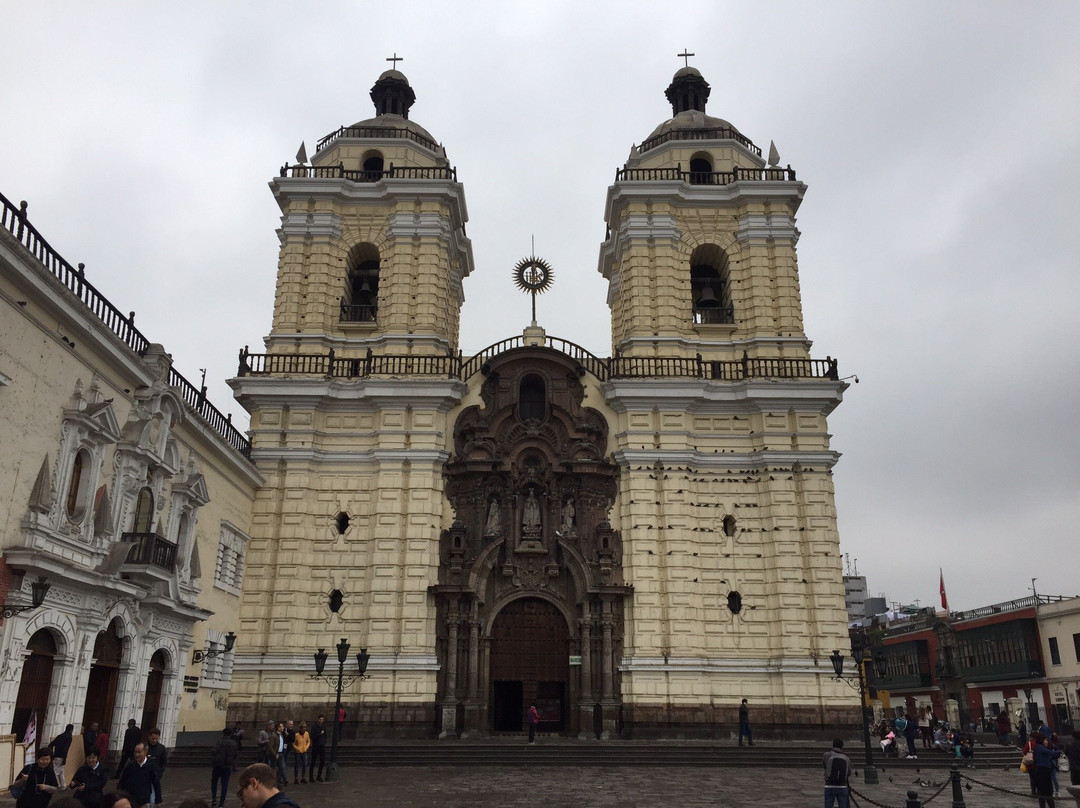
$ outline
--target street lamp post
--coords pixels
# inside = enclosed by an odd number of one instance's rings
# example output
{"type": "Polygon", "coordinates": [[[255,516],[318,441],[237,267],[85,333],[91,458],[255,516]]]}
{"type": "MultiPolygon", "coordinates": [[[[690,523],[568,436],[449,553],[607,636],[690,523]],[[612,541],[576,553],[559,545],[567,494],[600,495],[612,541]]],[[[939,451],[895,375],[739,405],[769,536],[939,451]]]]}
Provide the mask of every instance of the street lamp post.
{"type": "MultiPolygon", "coordinates": [[[[866,708],[866,695],[867,691],[863,665],[866,649],[865,638],[860,634],[853,634],[851,640],[852,657],[858,671],[857,684],[843,675],[844,657],[838,650],[834,650],[830,658],[835,674],[834,680],[841,681],[858,690],[860,698],[860,710],[862,722],[865,755],[864,774],[864,783],[875,784],[879,782],[877,770],[874,765],[870,736],[869,718],[866,708]]],[[[879,675],[884,677],[886,660],[883,653],[875,653],[873,657],[879,675]]]]}
{"type": "Polygon", "coordinates": [[[331,759],[327,767],[327,782],[335,781],[338,777],[337,750],[342,723],[338,719],[342,706],[342,689],[357,680],[367,678],[366,671],[370,656],[364,648],[357,655],[359,674],[345,674],[345,664],[348,658],[350,647],[347,638],[342,638],[336,647],[339,665],[336,677],[322,674],[329,654],[322,647],[314,654],[316,673],[310,678],[325,681],[330,685],[336,687],[336,702],[334,716],[334,729],[332,740],[331,759]]]}

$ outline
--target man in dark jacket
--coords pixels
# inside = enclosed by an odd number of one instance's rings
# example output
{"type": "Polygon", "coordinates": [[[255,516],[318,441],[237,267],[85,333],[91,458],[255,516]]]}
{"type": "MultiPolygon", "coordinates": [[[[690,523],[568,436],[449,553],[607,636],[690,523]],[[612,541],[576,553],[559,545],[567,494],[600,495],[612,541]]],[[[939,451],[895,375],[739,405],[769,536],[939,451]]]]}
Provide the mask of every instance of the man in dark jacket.
{"type": "Polygon", "coordinates": [[[68,723],[63,733],[54,738],[49,747],[52,751],[53,755],[53,764],[59,785],[62,790],[65,786],[64,771],[64,765],[69,752],[70,747],[73,741],[73,725],[68,723]]]}
{"type": "Polygon", "coordinates": [[[153,792],[155,805],[163,804],[160,781],[155,766],[148,760],[146,747],[143,743],[139,743],[134,747],[132,760],[121,772],[117,786],[129,794],[133,806],[141,806],[149,804],[153,792]]]}
{"type": "Polygon", "coordinates": [[[300,806],[277,788],[277,775],[270,767],[264,764],[252,764],[241,772],[238,780],[239,786],[238,792],[243,808],[300,808],[300,806]]]}
{"type": "Polygon", "coordinates": [[[150,731],[146,748],[147,753],[156,770],[159,780],[162,779],[168,760],[168,751],[166,747],[160,743],[160,729],[156,727],[150,731]]]}
{"type": "Polygon", "coordinates": [[[141,730],[137,725],[134,718],[128,720],[127,728],[124,735],[121,754],[116,773],[119,778],[128,761],[132,759],[135,746],[141,742],[142,738],[142,734],[141,730]]]}
{"type": "Polygon", "coordinates": [[[313,782],[323,782],[323,770],[325,762],[325,754],[327,738],[327,732],[324,715],[320,714],[310,730],[311,744],[311,758],[309,780],[313,782]],[[318,774],[316,778],[316,759],[318,763],[318,774]]]}
{"type": "Polygon", "coordinates": [[[99,762],[98,750],[94,748],[87,751],[85,763],[75,773],[69,783],[76,799],[86,808],[98,808],[108,779],[108,773],[106,767],[99,762]]]}
{"type": "Polygon", "coordinates": [[[229,786],[230,777],[236,762],[239,749],[231,729],[226,728],[213,749],[211,759],[212,770],[211,775],[211,782],[212,808],[216,806],[224,806],[229,786]],[[219,782],[221,795],[220,802],[217,797],[219,782]]]}

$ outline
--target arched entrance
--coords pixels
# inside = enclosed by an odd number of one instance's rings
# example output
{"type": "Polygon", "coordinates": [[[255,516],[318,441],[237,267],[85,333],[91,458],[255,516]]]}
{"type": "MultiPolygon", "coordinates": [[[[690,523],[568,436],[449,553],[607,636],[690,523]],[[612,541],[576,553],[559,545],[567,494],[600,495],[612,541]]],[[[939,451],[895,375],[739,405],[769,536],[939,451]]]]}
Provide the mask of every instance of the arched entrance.
{"type": "Polygon", "coordinates": [[[101,730],[112,734],[113,729],[111,725],[122,659],[123,647],[119,619],[115,617],[106,630],[99,633],[96,639],[93,653],[94,661],[89,673],[86,700],[82,722],[84,727],[88,727],[94,722],[98,723],[101,730]]]}
{"type": "Polygon", "coordinates": [[[158,726],[158,718],[164,680],[164,674],[167,662],[165,652],[160,649],[153,654],[151,658],[142,717],[141,727],[147,732],[158,726]]]}
{"type": "Polygon", "coordinates": [[[54,658],[57,653],[57,646],[51,631],[47,629],[41,629],[31,636],[26,649],[30,652],[24,663],[13,719],[12,732],[19,741],[23,738],[32,715],[36,716],[37,736],[39,740],[43,737],[42,728],[45,724],[53,673],[54,658]]]}
{"type": "Polygon", "coordinates": [[[525,712],[530,704],[535,704],[540,714],[542,731],[562,732],[567,724],[569,704],[569,633],[565,618],[553,604],[538,598],[521,598],[510,603],[497,614],[492,627],[490,651],[492,692],[490,708],[495,732],[523,730],[525,712]]]}

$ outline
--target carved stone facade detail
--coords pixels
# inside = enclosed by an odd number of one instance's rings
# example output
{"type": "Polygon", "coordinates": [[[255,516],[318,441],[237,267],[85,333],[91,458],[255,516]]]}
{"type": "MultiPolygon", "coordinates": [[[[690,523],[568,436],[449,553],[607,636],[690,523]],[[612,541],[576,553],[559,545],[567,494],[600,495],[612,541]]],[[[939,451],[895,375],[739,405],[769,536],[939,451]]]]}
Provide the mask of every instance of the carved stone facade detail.
{"type": "Polygon", "coordinates": [[[561,700],[563,733],[614,733],[620,699],[616,668],[621,654],[624,599],[633,592],[622,577],[620,537],[607,520],[616,494],[617,467],[606,458],[608,431],[603,415],[585,406],[579,366],[568,356],[544,349],[525,348],[503,354],[484,368],[483,405],[464,409],[454,429],[454,455],[445,468],[446,494],[457,516],[451,528],[442,533],[438,585],[432,587],[438,610],[438,653],[442,668],[438,697],[443,736],[482,734],[497,728],[492,721],[500,706],[491,703],[492,682],[493,626],[503,608],[523,598],[547,601],[566,619],[567,656],[590,660],[570,667],[561,700]]]}

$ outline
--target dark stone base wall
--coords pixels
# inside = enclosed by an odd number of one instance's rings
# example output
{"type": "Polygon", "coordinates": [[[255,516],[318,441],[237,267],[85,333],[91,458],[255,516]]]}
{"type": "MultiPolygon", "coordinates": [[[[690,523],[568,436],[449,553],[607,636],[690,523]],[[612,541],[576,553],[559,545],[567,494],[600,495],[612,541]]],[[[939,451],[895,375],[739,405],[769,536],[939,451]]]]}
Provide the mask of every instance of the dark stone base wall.
{"type": "MultiPolygon", "coordinates": [[[[630,739],[671,738],[730,740],[738,737],[738,709],[735,705],[715,706],[710,705],[673,707],[623,704],[619,723],[619,737],[630,739]]],[[[836,735],[847,737],[859,731],[857,708],[816,708],[749,704],[751,727],[755,737],[783,740],[810,740],[826,742],[836,735]]],[[[347,718],[343,728],[342,740],[360,741],[435,738],[438,733],[438,720],[434,704],[394,706],[388,704],[359,706],[346,704],[347,718]]],[[[228,726],[239,720],[246,731],[245,745],[253,743],[266,721],[305,720],[310,726],[321,712],[329,726],[333,724],[334,706],[302,705],[298,702],[264,702],[256,707],[248,704],[230,705],[228,712],[228,726]]]]}
{"type": "MultiPolygon", "coordinates": [[[[373,704],[355,705],[345,703],[346,719],[342,731],[342,740],[402,739],[435,737],[435,703],[406,705],[373,704]]],[[[268,721],[284,721],[292,719],[296,725],[303,719],[310,726],[320,714],[324,715],[328,728],[332,728],[335,717],[335,706],[332,701],[326,705],[302,704],[298,702],[274,702],[266,700],[257,705],[243,704],[230,704],[227,714],[227,726],[239,721],[245,730],[245,745],[255,743],[258,733],[268,721]]]]}

